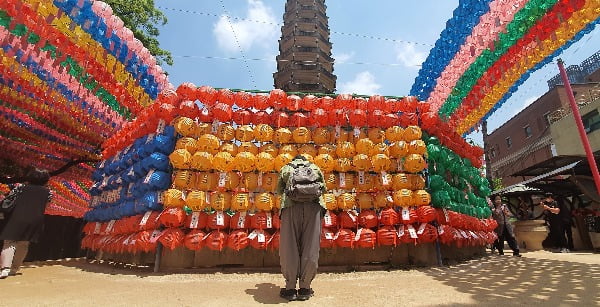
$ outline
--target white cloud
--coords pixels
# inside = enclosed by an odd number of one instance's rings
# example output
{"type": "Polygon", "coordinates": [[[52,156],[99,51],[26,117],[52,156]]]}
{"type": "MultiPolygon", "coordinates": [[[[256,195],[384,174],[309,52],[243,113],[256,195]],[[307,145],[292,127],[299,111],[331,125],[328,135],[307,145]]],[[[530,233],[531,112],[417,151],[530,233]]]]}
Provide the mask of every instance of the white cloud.
{"type": "Polygon", "coordinates": [[[237,52],[241,47],[245,52],[256,45],[263,46],[267,46],[276,43],[279,32],[276,19],[270,7],[266,6],[261,0],[248,0],[248,10],[245,17],[240,19],[229,17],[222,14],[213,28],[213,33],[216,38],[219,47],[225,51],[230,52],[237,52]]]}
{"type": "Polygon", "coordinates": [[[539,98],[538,96],[534,96],[526,99],[525,99],[521,105],[519,105],[512,109],[512,112],[508,118],[509,119],[513,117],[519,113],[534,102],[539,98]]]}
{"type": "Polygon", "coordinates": [[[372,95],[376,94],[381,87],[381,85],[377,83],[374,76],[368,71],[364,71],[357,74],[354,79],[348,82],[342,84],[339,88],[338,93],[353,93],[367,95],[372,95]]]}
{"type": "Polygon", "coordinates": [[[404,44],[399,44],[395,46],[397,60],[401,61],[401,63],[407,67],[411,68],[418,69],[423,62],[425,61],[426,57],[426,53],[417,51],[414,44],[408,44],[402,43],[404,44]]]}
{"type": "Polygon", "coordinates": [[[353,51],[349,53],[345,53],[335,54],[332,56],[335,60],[335,64],[341,64],[345,63],[355,55],[355,52],[353,51]]]}

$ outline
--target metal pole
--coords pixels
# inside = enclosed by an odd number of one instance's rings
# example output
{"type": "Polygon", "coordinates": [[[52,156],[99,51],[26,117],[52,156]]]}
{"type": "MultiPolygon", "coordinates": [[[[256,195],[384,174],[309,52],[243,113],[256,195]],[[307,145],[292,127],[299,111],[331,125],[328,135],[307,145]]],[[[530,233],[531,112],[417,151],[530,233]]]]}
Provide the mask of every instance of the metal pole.
{"type": "Polygon", "coordinates": [[[153,272],[156,273],[160,270],[160,264],[162,256],[163,246],[159,241],[157,244],[155,258],[154,268],[153,272]]]}
{"type": "Polygon", "coordinates": [[[579,110],[575,101],[575,98],[564,67],[564,63],[562,59],[558,59],[558,65],[559,69],[565,88],[573,114],[575,122],[577,125],[578,130],[587,158],[593,177],[596,187],[596,192],[600,194],[600,176],[593,152],[590,145],[587,135],[585,131],[579,110]]]}

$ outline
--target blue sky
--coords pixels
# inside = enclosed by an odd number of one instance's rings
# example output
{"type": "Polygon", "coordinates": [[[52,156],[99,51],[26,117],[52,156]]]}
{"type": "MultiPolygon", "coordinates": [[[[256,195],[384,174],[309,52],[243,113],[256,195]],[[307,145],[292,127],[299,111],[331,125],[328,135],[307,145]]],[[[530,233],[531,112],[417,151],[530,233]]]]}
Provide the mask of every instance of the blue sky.
{"type": "MultiPolygon", "coordinates": [[[[161,28],[160,42],[162,48],[172,51],[175,65],[163,67],[169,72],[170,81],[176,86],[184,82],[219,87],[266,90],[274,88],[272,74],[276,69],[275,57],[278,53],[278,44],[285,0],[156,0],[155,4],[167,15],[168,24],[161,28]]],[[[326,2],[333,47],[334,72],[337,76],[337,93],[377,94],[401,96],[407,95],[424,60],[458,4],[458,0],[383,1],[343,0],[330,0],[326,2]]],[[[490,131],[498,127],[548,90],[546,80],[558,73],[556,64],[549,64],[532,75],[506,103],[490,118],[489,125],[490,131]]],[[[598,28],[560,55],[567,65],[579,63],[600,49],[600,30],[598,28]]],[[[482,145],[480,132],[467,137],[482,145]]]]}

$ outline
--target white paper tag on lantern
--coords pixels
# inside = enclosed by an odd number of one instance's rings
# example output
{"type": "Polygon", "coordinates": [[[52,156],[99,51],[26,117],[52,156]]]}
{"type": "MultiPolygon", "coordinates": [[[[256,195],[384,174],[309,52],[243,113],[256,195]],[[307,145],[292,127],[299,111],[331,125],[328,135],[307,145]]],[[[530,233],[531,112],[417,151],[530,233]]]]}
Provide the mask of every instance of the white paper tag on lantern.
{"type": "Polygon", "coordinates": [[[445,217],[445,221],[448,222],[449,222],[449,216],[448,212],[446,208],[443,208],[443,212],[445,217]]]}
{"type": "Polygon", "coordinates": [[[102,160],[98,168],[102,169],[103,168],[104,168],[106,161],[107,160],[103,160],[103,162],[102,160]]]}
{"type": "Polygon", "coordinates": [[[358,174],[358,181],[359,185],[361,185],[365,184],[365,172],[363,171],[359,171],[358,174]]]}
{"type": "Polygon", "coordinates": [[[191,221],[189,227],[191,229],[195,229],[199,226],[198,225],[200,214],[200,212],[198,211],[194,211],[193,213],[192,211],[191,221]]]}
{"type": "Polygon", "coordinates": [[[474,232],[470,230],[469,232],[473,238],[478,239],[479,239],[479,236],[474,232]]]}
{"type": "Polygon", "coordinates": [[[387,172],[383,171],[381,173],[382,184],[385,185],[389,185],[390,183],[389,184],[389,179],[387,175],[387,172]]]}
{"type": "Polygon", "coordinates": [[[206,233],[202,239],[202,241],[206,240],[211,233],[212,232],[207,232],[209,233],[206,233]]]}
{"type": "Polygon", "coordinates": [[[108,233],[112,232],[112,230],[116,221],[117,220],[110,220],[107,225],[105,232],[108,234],[108,233]]]}
{"type": "Polygon", "coordinates": [[[219,175],[218,187],[222,188],[225,187],[227,177],[227,173],[225,172],[221,172],[219,175]]]}
{"type": "Polygon", "coordinates": [[[346,186],[346,173],[339,173],[339,187],[341,188],[345,188],[346,186]]]}
{"type": "Polygon", "coordinates": [[[360,237],[361,234],[363,229],[361,228],[359,228],[356,233],[354,239],[354,241],[359,241],[360,237]]]}
{"type": "Polygon", "coordinates": [[[224,226],[224,215],[223,211],[217,211],[216,214],[216,225],[219,226],[224,226]]]}
{"type": "Polygon", "coordinates": [[[155,170],[153,169],[151,169],[149,173],[146,176],[143,182],[143,183],[148,184],[150,181],[152,175],[154,174],[155,170]]]}
{"type": "Polygon", "coordinates": [[[324,232],[326,233],[324,234],[326,239],[329,240],[334,240],[334,235],[333,237],[332,233],[328,232],[324,232]]]}
{"type": "Polygon", "coordinates": [[[206,191],[205,194],[205,201],[206,203],[210,203],[210,192],[206,191]]]}
{"type": "Polygon", "coordinates": [[[332,226],[332,220],[331,215],[329,210],[327,210],[324,216],[324,222],[325,226],[329,226],[328,227],[332,226]]]}
{"type": "Polygon", "coordinates": [[[469,236],[464,230],[460,229],[459,230],[459,231],[464,238],[469,238],[469,236]]]}
{"type": "Polygon", "coordinates": [[[245,211],[240,212],[240,213],[237,225],[238,228],[245,228],[246,212],[247,211],[245,211]]]}
{"type": "Polygon", "coordinates": [[[416,239],[418,238],[416,231],[413,226],[409,224],[408,226],[407,224],[408,231],[411,238],[416,239]]]}
{"type": "Polygon", "coordinates": [[[339,236],[339,229],[338,232],[335,233],[333,240],[337,240],[339,236]]]}
{"type": "Polygon", "coordinates": [[[101,224],[100,222],[96,222],[95,228],[94,230],[94,234],[100,234],[101,224]]]}
{"type": "Polygon", "coordinates": [[[348,214],[352,221],[352,222],[356,222],[358,214],[357,213],[355,210],[351,210],[346,212],[348,213],[348,214]]]}
{"type": "Polygon", "coordinates": [[[387,202],[392,203],[393,203],[393,197],[391,195],[387,195],[386,198],[387,202]]]}
{"type": "Polygon", "coordinates": [[[271,212],[267,212],[266,215],[266,222],[267,228],[272,228],[272,217],[271,212]]]}
{"type": "Polygon", "coordinates": [[[266,241],[264,233],[259,233],[257,236],[257,241],[260,243],[264,243],[266,241]]]}
{"type": "Polygon", "coordinates": [[[404,172],[403,163],[403,159],[399,159],[396,161],[397,165],[397,172],[404,172]]]}
{"type": "Polygon", "coordinates": [[[182,200],[185,201],[186,201],[187,196],[185,191],[182,191],[182,200]]]}
{"type": "Polygon", "coordinates": [[[360,128],[356,127],[354,129],[354,137],[357,138],[360,136],[360,128]]]}
{"type": "Polygon", "coordinates": [[[212,132],[212,134],[216,134],[218,132],[218,128],[220,123],[219,124],[219,120],[215,119],[212,124],[211,134],[212,132]]]}
{"type": "Polygon", "coordinates": [[[258,174],[257,182],[257,186],[260,188],[262,188],[263,184],[263,174],[264,173],[260,172],[258,174]]]}
{"type": "Polygon", "coordinates": [[[165,192],[161,192],[157,193],[157,199],[158,203],[163,204],[164,204],[165,194],[165,192]]]}
{"type": "Polygon", "coordinates": [[[443,228],[441,224],[439,227],[438,225],[438,234],[441,235],[444,233],[444,226],[443,228]]]}
{"type": "Polygon", "coordinates": [[[147,211],[143,216],[139,224],[141,226],[147,225],[146,224],[148,220],[151,215],[152,211],[147,211]]]}
{"type": "Polygon", "coordinates": [[[398,229],[397,231],[397,235],[399,238],[403,236],[404,236],[405,232],[404,226],[401,225],[398,229]]]}
{"type": "Polygon", "coordinates": [[[145,144],[151,143],[154,139],[155,135],[154,133],[150,134],[149,134],[145,142],[145,144]]]}
{"type": "Polygon", "coordinates": [[[165,119],[160,119],[157,126],[156,133],[159,134],[163,133],[165,128],[166,124],[164,120],[165,119]]]}
{"type": "Polygon", "coordinates": [[[407,221],[410,220],[410,210],[408,208],[404,207],[403,209],[402,207],[402,220],[403,220],[407,221]]]}
{"type": "Polygon", "coordinates": [[[157,229],[152,232],[149,241],[150,243],[154,243],[157,242],[160,237],[164,232],[157,229]]]}
{"type": "Polygon", "coordinates": [[[133,168],[130,168],[129,172],[128,170],[127,176],[134,176],[135,174],[133,168]]]}
{"type": "Polygon", "coordinates": [[[336,140],[340,138],[341,134],[341,126],[337,125],[335,127],[335,138],[336,140]]]}
{"type": "Polygon", "coordinates": [[[257,231],[255,230],[249,234],[248,237],[249,240],[253,240],[257,235],[257,231]]]}
{"type": "Polygon", "coordinates": [[[426,223],[421,223],[419,228],[418,229],[417,234],[421,235],[421,233],[422,235],[424,231],[426,226],[426,223]]]}

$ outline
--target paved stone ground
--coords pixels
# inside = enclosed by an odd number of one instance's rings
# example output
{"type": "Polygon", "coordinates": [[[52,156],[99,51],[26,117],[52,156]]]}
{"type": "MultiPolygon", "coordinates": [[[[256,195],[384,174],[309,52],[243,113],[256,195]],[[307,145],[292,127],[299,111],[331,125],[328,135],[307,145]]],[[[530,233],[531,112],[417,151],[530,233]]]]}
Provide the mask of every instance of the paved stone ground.
{"type": "Polygon", "coordinates": [[[600,306],[600,254],[580,252],[565,254],[557,254],[544,251],[524,253],[522,258],[492,255],[447,267],[417,268],[400,270],[333,273],[321,273],[313,283],[316,296],[305,302],[288,302],[278,297],[279,288],[282,283],[281,275],[276,273],[251,273],[202,270],[182,273],[178,271],[152,273],[150,268],[125,268],[105,263],[90,263],[83,259],[30,263],[22,270],[22,274],[0,281],[0,306],[241,306],[252,306],[278,304],[289,304],[293,306],[415,306],[497,306],[514,305],[529,306],[533,305],[554,306],[600,306]]]}

